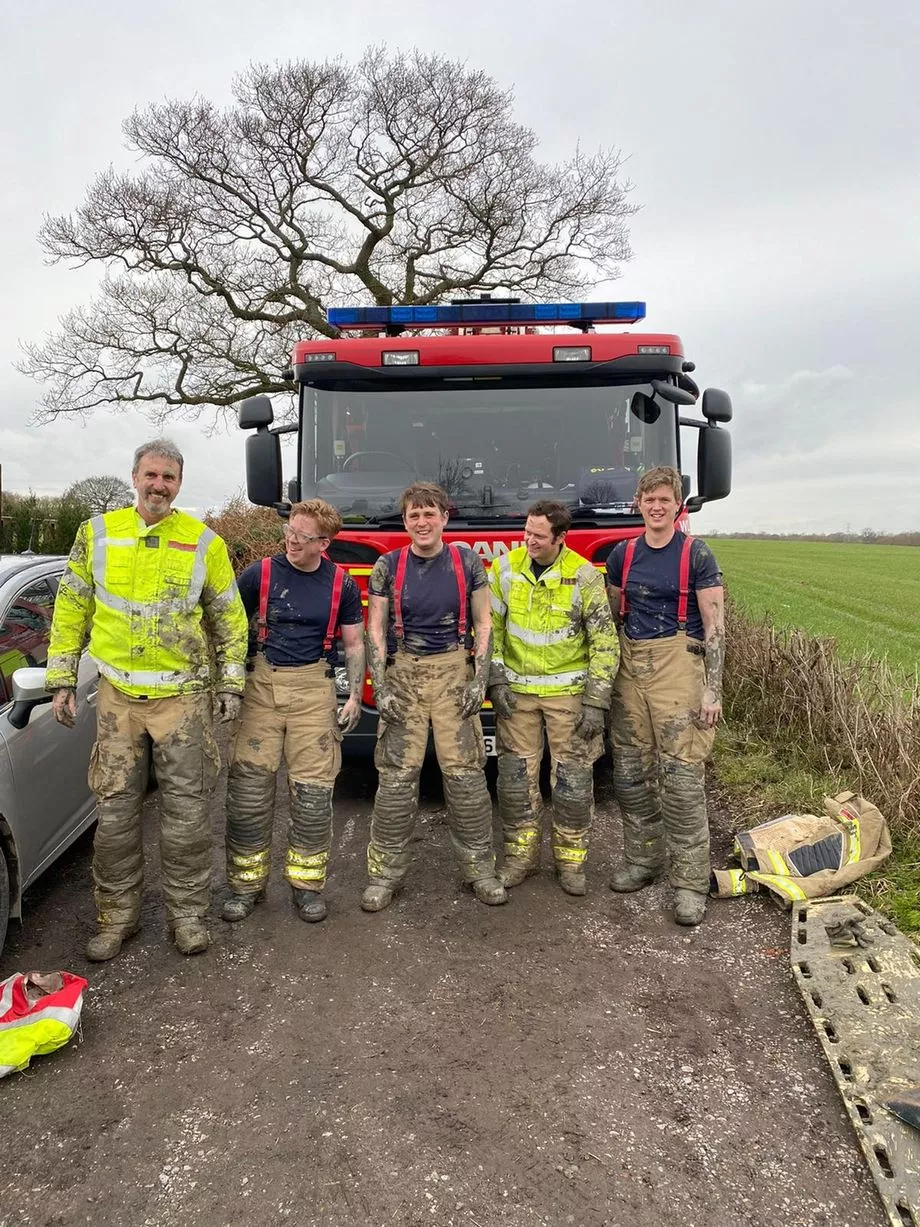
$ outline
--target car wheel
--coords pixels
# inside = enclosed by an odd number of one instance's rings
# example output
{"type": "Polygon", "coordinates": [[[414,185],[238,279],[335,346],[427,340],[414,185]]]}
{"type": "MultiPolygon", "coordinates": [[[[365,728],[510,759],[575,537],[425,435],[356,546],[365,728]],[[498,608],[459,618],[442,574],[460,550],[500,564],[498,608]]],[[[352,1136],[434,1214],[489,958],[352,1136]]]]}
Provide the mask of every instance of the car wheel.
{"type": "Polygon", "coordinates": [[[6,935],[10,905],[10,880],[6,858],[3,848],[0,846],[0,952],[2,952],[6,935]]]}

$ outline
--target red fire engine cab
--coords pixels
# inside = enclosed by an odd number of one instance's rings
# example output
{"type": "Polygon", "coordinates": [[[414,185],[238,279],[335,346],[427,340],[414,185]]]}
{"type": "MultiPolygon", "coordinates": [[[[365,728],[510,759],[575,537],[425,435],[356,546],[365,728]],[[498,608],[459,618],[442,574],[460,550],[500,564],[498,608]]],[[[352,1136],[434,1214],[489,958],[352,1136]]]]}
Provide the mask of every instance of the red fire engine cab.
{"type": "MultiPolygon", "coordinates": [[[[291,502],[318,496],[339,508],[345,526],[330,548],[330,557],[356,577],[363,594],[376,557],[407,542],[398,506],[401,491],[415,480],[437,481],[449,494],[452,511],[444,539],[469,546],[486,562],[520,544],[528,506],[540,498],[555,498],[568,505],[574,522],[566,543],[600,567],[617,541],[643,531],[633,500],[637,482],[644,470],[663,463],[681,469],[681,426],[697,431],[696,484],[685,474],[683,515],[729,494],[731,485],[730,397],[720,389],[699,390],[679,337],[672,334],[645,334],[626,330],[645,317],[645,303],[530,304],[487,298],[444,305],[329,309],[328,321],[341,335],[300,342],[294,347],[289,377],[298,387],[298,421],[274,426],[272,400],[261,394],[239,405],[239,427],[254,431],[245,441],[249,501],[274,507],[284,516],[291,502]],[[282,496],[281,433],[297,435],[297,467],[282,496]],[[699,403],[703,420],[684,416],[682,410],[699,403]]],[[[371,750],[377,727],[372,695],[366,687],[362,722],[349,739],[353,750],[371,750]]],[[[490,748],[490,712],[483,713],[490,748]]]]}

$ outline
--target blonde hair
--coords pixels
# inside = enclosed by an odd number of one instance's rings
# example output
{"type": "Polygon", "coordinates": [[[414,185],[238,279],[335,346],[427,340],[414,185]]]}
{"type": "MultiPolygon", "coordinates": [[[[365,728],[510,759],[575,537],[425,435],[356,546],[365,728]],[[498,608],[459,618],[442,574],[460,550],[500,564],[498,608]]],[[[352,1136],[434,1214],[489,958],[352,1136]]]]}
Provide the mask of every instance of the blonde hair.
{"type": "Polygon", "coordinates": [[[289,514],[289,522],[296,516],[309,516],[315,520],[322,536],[334,538],[343,526],[343,520],[337,509],[322,499],[314,499],[293,504],[289,514]]]}
{"type": "Polygon", "coordinates": [[[683,490],[681,476],[675,468],[670,466],[657,466],[645,472],[639,480],[636,491],[637,502],[644,494],[666,486],[670,488],[678,504],[683,503],[683,490]]]}

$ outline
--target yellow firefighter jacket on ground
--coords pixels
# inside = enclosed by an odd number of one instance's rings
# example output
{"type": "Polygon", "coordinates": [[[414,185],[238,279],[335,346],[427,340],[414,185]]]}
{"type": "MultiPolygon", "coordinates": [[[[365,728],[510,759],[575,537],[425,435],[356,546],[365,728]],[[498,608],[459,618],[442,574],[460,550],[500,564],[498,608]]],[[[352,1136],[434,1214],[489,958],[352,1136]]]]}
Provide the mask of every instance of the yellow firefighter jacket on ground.
{"type": "Polygon", "coordinates": [[[564,546],[556,560],[536,581],[526,547],[517,548],[493,561],[490,578],[494,645],[493,664],[504,671],[512,691],[544,696],[584,694],[585,701],[597,707],[609,708],[620,649],[600,572],[576,552],[564,546]]]}
{"type": "Polygon", "coordinates": [[[741,869],[716,870],[712,875],[709,893],[717,897],[727,897],[755,892],[765,886],[787,907],[796,901],[836,894],[840,889],[873,870],[890,855],[892,847],[886,821],[875,806],[860,796],[846,792],[825,799],[826,816],[788,815],[737,834],[732,855],[740,862],[741,869]]]}
{"type": "Polygon", "coordinates": [[[48,689],[76,685],[78,664],[87,629],[91,626],[88,649],[101,674],[122,692],[133,698],[158,698],[203,691],[213,684],[218,691],[243,692],[248,624],[223,540],[195,518],[174,509],[162,522],[148,527],[133,507],[97,516],[80,526],[55,603],[47,676],[48,689]],[[217,679],[211,679],[208,639],[216,657],[217,679]]]}

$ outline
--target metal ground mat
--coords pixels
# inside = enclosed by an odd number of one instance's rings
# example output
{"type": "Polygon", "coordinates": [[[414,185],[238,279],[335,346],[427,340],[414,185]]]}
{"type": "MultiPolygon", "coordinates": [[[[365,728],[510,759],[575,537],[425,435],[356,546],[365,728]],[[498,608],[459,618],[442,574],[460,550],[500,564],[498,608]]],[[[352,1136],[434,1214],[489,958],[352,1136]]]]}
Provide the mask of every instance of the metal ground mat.
{"type": "Polygon", "coordinates": [[[791,960],[794,974],[893,1227],[920,1227],[920,1131],[901,1121],[885,1107],[885,1102],[920,1085],[920,950],[895,925],[854,896],[839,896],[792,905],[791,960]]]}

